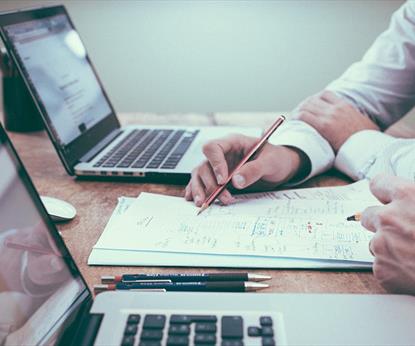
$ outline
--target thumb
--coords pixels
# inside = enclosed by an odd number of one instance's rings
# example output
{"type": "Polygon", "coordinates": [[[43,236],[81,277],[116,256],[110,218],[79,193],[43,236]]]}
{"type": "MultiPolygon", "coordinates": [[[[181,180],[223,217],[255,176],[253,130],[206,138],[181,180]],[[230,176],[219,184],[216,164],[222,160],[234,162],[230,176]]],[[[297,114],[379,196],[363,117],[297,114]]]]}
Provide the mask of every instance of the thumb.
{"type": "Polygon", "coordinates": [[[242,189],[253,184],[262,178],[264,174],[264,170],[260,160],[257,159],[252,161],[248,162],[244,165],[236,172],[232,178],[232,182],[233,186],[239,189],[242,189]]]}
{"type": "Polygon", "coordinates": [[[360,221],[363,227],[364,227],[368,230],[374,232],[376,232],[377,220],[377,214],[378,214],[381,207],[377,206],[372,206],[374,207],[369,207],[365,209],[362,213],[361,219],[360,221]]]}

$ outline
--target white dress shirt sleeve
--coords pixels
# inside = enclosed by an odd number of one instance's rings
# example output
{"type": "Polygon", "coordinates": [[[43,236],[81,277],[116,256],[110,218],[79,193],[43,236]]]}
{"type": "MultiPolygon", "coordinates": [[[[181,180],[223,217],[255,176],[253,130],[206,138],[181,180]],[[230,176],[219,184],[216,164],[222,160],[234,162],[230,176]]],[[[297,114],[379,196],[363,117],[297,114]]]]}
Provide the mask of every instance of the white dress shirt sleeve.
{"type": "MultiPolygon", "coordinates": [[[[408,1],[393,14],[389,28],[377,38],[360,62],[354,64],[338,79],[328,85],[326,89],[330,90],[347,100],[377,123],[383,130],[401,118],[415,103],[415,1],[408,1]]],[[[401,159],[397,160],[389,151],[396,146],[407,147],[407,140],[397,140],[383,133],[374,131],[363,131],[355,134],[348,139],[340,149],[334,163],[334,154],[328,142],[312,127],[302,121],[289,121],[270,139],[270,143],[294,147],[305,153],[311,161],[311,173],[301,181],[292,183],[299,183],[330,168],[334,164],[336,168],[345,173],[355,180],[372,175],[376,172],[386,171],[403,176],[411,175],[411,168],[403,164],[401,159]]],[[[409,157],[408,155],[402,155],[402,158],[409,157]]]]}
{"type": "Polygon", "coordinates": [[[300,150],[309,158],[311,165],[311,169],[308,175],[299,181],[293,181],[288,184],[291,185],[297,185],[308,179],[329,169],[333,166],[334,158],[334,153],[329,143],[311,126],[304,122],[297,120],[288,120],[271,136],[268,142],[275,145],[282,145],[295,148],[300,150]]]}
{"type": "Polygon", "coordinates": [[[359,110],[366,114],[379,125],[383,130],[398,120],[414,106],[415,102],[415,1],[408,1],[399,8],[393,15],[388,29],[378,37],[360,61],[350,66],[342,76],[328,85],[327,89],[346,99],[356,106],[359,110]]]}
{"type": "Polygon", "coordinates": [[[350,137],[343,145],[340,149],[335,160],[335,167],[342,171],[355,180],[367,178],[371,179],[378,174],[385,173],[385,174],[394,175],[409,179],[415,182],[415,139],[398,139],[378,131],[366,130],[358,132],[350,137]]]}

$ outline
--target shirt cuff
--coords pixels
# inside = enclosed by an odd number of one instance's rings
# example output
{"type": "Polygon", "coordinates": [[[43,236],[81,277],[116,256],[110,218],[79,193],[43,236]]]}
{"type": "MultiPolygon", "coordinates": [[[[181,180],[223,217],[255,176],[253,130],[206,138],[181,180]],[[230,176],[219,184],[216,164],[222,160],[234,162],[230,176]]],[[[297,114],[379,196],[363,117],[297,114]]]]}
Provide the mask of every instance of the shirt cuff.
{"type": "Polygon", "coordinates": [[[365,178],[371,167],[375,163],[378,153],[382,151],[396,139],[393,137],[381,132],[373,130],[364,130],[356,133],[349,137],[346,141],[340,148],[333,165],[339,170],[355,180],[359,180],[365,178]]]}
{"type": "Polygon", "coordinates": [[[292,147],[302,151],[309,158],[311,165],[311,169],[309,174],[305,178],[300,181],[291,181],[288,185],[297,185],[312,177],[321,173],[331,168],[334,160],[334,153],[330,145],[313,127],[302,121],[296,120],[289,120],[284,124],[271,136],[268,142],[274,145],[282,145],[292,147]]]}

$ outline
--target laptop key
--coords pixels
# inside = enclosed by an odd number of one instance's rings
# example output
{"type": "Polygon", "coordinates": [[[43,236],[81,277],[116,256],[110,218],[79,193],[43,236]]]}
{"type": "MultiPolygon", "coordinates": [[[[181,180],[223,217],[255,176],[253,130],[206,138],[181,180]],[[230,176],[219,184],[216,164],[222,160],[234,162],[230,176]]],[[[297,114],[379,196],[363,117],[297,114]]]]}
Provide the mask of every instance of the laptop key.
{"type": "Polygon", "coordinates": [[[243,337],[243,321],[241,316],[223,316],[221,320],[222,327],[221,334],[222,338],[231,338],[242,339],[243,337]]]}
{"type": "Polygon", "coordinates": [[[273,325],[273,321],[271,317],[269,316],[261,316],[260,319],[260,325],[263,326],[271,326],[273,325]]]}
{"type": "Polygon", "coordinates": [[[184,315],[172,314],[170,318],[170,323],[173,324],[187,324],[201,322],[212,323],[216,323],[218,318],[214,315],[184,315]]]}
{"type": "Polygon", "coordinates": [[[242,340],[223,340],[221,344],[221,346],[244,346],[244,344],[242,340]]]}
{"type": "Polygon", "coordinates": [[[195,327],[196,334],[197,333],[216,333],[217,329],[216,324],[212,323],[197,323],[195,327]]]}
{"type": "Polygon", "coordinates": [[[197,345],[212,345],[216,344],[216,335],[214,334],[196,334],[194,339],[194,343],[197,345]]]}
{"type": "Polygon", "coordinates": [[[270,337],[264,337],[263,336],[261,345],[264,346],[274,346],[276,345],[275,342],[274,338],[270,337]]]}
{"type": "Polygon", "coordinates": [[[274,335],[273,328],[271,327],[264,326],[263,328],[262,326],[262,330],[261,332],[263,336],[272,336],[274,335]]]}
{"type": "Polygon", "coordinates": [[[258,337],[262,335],[261,332],[261,328],[253,326],[249,327],[248,328],[248,336],[254,337],[258,337]]]}
{"type": "Polygon", "coordinates": [[[123,337],[121,344],[121,346],[133,346],[135,342],[135,337],[131,335],[127,335],[123,337]]]}
{"type": "Polygon", "coordinates": [[[187,315],[171,315],[170,320],[170,324],[190,324],[192,321],[191,316],[187,315]]]}
{"type": "Polygon", "coordinates": [[[128,316],[127,323],[130,324],[138,324],[140,321],[140,317],[141,319],[140,315],[136,314],[131,314],[128,316]]]}
{"type": "Polygon", "coordinates": [[[144,319],[143,328],[146,329],[163,329],[166,321],[166,316],[164,315],[146,315],[144,319]]]}
{"type": "Polygon", "coordinates": [[[140,341],[139,346],[161,346],[161,342],[157,341],[143,340],[144,341],[140,341]]]}
{"type": "Polygon", "coordinates": [[[134,335],[136,334],[138,330],[138,326],[135,324],[127,324],[127,325],[124,332],[125,335],[134,335]]]}
{"type": "Polygon", "coordinates": [[[189,335],[190,333],[190,328],[188,324],[172,324],[174,325],[170,325],[168,333],[170,334],[168,335],[189,335]]]}
{"type": "Polygon", "coordinates": [[[141,340],[161,340],[163,336],[163,334],[161,330],[153,330],[143,329],[141,335],[141,340]]]}
{"type": "Polygon", "coordinates": [[[203,322],[208,323],[216,323],[217,321],[217,317],[214,315],[191,315],[192,322],[196,323],[200,322],[199,323],[203,322]]]}
{"type": "Polygon", "coordinates": [[[106,168],[110,168],[115,166],[116,163],[107,163],[102,166],[102,167],[106,168]]]}
{"type": "Polygon", "coordinates": [[[189,338],[186,336],[169,336],[167,340],[167,346],[185,346],[189,345],[189,338]]]}

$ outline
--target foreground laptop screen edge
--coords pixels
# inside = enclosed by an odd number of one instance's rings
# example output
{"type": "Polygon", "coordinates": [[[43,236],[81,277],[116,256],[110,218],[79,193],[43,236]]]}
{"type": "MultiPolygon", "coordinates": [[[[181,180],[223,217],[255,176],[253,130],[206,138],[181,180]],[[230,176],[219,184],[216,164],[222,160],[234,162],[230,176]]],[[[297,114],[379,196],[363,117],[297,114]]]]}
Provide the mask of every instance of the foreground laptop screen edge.
{"type": "MultiPolygon", "coordinates": [[[[56,337],[69,327],[66,322],[72,314],[76,313],[79,308],[91,301],[92,296],[81,274],[67,248],[47,214],[45,209],[33,184],[8,137],[0,123],[0,154],[3,152],[3,160],[0,155],[0,161],[9,162],[14,169],[15,173],[7,169],[7,166],[3,167],[4,171],[0,180],[0,202],[5,196],[9,199],[14,190],[4,190],[5,187],[12,186],[19,188],[23,187],[29,198],[28,203],[30,209],[35,209],[35,214],[39,216],[39,220],[47,229],[47,235],[51,237],[54,245],[65,264],[66,271],[71,274],[70,282],[79,283],[79,289],[74,300],[65,301],[70,304],[64,306],[66,309],[63,313],[58,315],[56,320],[52,320],[50,325],[45,326],[47,333],[39,335],[37,341],[41,344],[45,343],[52,337],[56,337]],[[10,159],[4,160],[4,154],[10,159]],[[18,184],[14,183],[17,178],[18,184]]],[[[0,294],[9,292],[18,292],[19,290],[9,285],[7,281],[1,280],[0,294]]],[[[5,243],[4,230],[11,228],[7,221],[0,220],[0,235],[2,235],[2,246],[9,246],[5,243]]],[[[17,218],[21,223],[27,214],[22,210],[23,214],[17,218]]],[[[28,321],[23,326],[27,332],[27,324],[33,320],[30,314],[28,321]]],[[[13,233],[13,241],[19,240],[16,232],[18,228],[13,233]]],[[[33,316],[39,312],[41,306],[35,309],[33,316]]],[[[65,286],[56,286],[57,292],[62,288],[66,287],[66,283],[65,286]]],[[[0,280],[3,276],[2,271],[6,269],[0,269],[0,280]]],[[[15,257],[11,256],[8,260],[12,263],[15,257]]],[[[20,237],[20,240],[27,240],[27,238],[20,237]]],[[[10,215],[9,219],[16,216],[10,215]]],[[[26,287],[23,292],[27,291],[27,285],[26,287]]],[[[15,335],[19,330],[13,332],[15,335]]]]}

